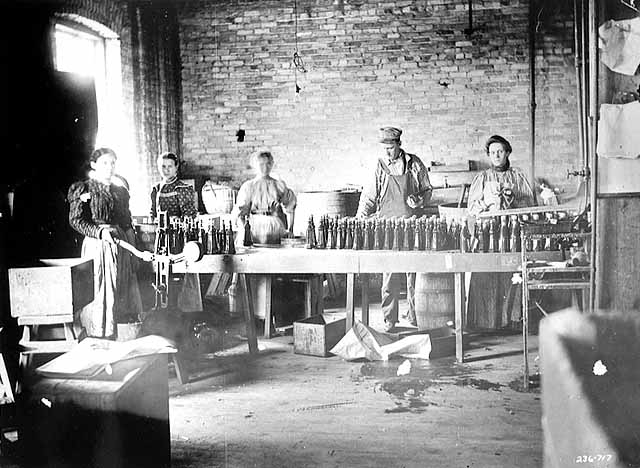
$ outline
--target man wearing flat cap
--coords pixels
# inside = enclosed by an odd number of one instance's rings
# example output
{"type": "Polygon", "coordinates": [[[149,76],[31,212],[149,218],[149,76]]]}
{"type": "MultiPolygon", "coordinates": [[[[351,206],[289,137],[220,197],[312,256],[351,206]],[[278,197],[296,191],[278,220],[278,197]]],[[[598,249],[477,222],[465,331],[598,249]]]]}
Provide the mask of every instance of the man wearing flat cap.
{"type": "MultiPolygon", "coordinates": [[[[360,199],[357,216],[362,217],[374,215],[387,218],[396,217],[410,217],[427,204],[431,197],[432,188],[425,165],[416,155],[406,153],[401,147],[401,130],[394,127],[382,127],[380,131],[379,141],[382,145],[384,156],[378,159],[374,177],[364,189],[360,199]]],[[[381,291],[382,297],[382,307],[385,323],[385,331],[392,331],[398,320],[398,299],[402,274],[392,273],[384,273],[381,291]]],[[[406,273],[408,310],[407,319],[412,325],[416,326],[415,305],[415,273],[406,273]]]]}

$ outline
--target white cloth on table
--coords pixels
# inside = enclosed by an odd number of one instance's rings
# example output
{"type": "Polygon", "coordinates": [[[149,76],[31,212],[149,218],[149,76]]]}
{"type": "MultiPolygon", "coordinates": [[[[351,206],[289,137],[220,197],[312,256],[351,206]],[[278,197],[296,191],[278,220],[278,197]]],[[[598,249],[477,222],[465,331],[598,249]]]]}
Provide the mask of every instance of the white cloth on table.
{"type": "Polygon", "coordinates": [[[603,63],[614,72],[629,75],[634,75],[640,63],[640,17],[631,19],[618,21],[612,20],[607,21],[599,27],[599,40],[601,52],[600,56],[603,63]]]}
{"type": "Polygon", "coordinates": [[[631,159],[640,157],[640,102],[635,101],[627,104],[602,104],[600,110],[600,116],[598,124],[598,131],[597,154],[602,157],[613,158],[626,158],[631,159]]]}

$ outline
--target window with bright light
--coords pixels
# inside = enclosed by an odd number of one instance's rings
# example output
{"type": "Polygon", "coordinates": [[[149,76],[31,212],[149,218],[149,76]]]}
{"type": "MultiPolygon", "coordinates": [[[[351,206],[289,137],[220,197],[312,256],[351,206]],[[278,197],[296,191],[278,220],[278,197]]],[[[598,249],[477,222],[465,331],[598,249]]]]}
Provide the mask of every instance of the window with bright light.
{"type": "Polygon", "coordinates": [[[127,130],[123,109],[120,41],[116,33],[105,26],[91,20],[74,15],[60,15],[60,21],[55,24],[53,43],[53,52],[56,70],[92,77],[94,81],[98,114],[98,129],[96,137],[96,147],[107,146],[114,149],[118,155],[120,170],[123,175],[135,173],[132,159],[134,146],[132,136],[127,130]]]}
{"type": "Polygon", "coordinates": [[[55,59],[56,69],[59,71],[75,73],[100,79],[104,76],[105,54],[105,50],[104,39],[97,35],[91,34],[60,24],[55,24],[55,59]]]}

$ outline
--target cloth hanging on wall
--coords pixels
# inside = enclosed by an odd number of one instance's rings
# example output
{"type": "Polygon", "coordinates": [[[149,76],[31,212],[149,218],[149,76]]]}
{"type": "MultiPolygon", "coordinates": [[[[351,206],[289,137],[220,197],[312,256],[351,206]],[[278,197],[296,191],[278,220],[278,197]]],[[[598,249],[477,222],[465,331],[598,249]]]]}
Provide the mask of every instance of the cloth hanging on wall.
{"type": "Polygon", "coordinates": [[[634,75],[640,63],[640,17],[631,19],[618,21],[610,20],[601,25],[599,29],[599,38],[602,62],[613,71],[619,73],[629,75],[634,75]]]}
{"type": "MultiPolygon", "coordinates": [[[[156,4],[149,2],[129,2],[129,21],[131,26],[133,87],[134,95],[134,117],[136,132],[136,151],[147,159],[142,168],[155,167],[157,155],[165,151],[177,151],[181,149],[182,124],[180,80],[181,68],[180,63],[178,29],[176,8],[168,2],[156,4]]],[[[145,186],[141,187],[137,183],[137,190],[143,190],[147,194],[151,192],[151,180],[144,180],[145,186]]]]}
{"type": "Polygon", "coordinates": [[[636,158],[640,157],[640,134],[639,130],[640,116],[640,102],[636,101],[626,104],[602,104],[600,110],[600,116],[598,124],[598,131],[597,154],[602,157],[613,158],[636,158]]]}

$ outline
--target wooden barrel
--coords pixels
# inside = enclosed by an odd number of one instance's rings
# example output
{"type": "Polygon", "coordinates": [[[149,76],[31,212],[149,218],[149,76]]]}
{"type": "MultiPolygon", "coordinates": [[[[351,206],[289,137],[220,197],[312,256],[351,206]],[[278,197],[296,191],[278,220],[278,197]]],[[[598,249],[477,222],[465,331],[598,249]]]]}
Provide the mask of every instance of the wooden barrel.
{"type": "Polygon", "coordinates": [[[295,214],[296,218],[294,226],[294,233],[300,235],[306,235],[307,224],[309,216],[313,215],[317,227],[317,220],[320,215],[339,216],[355,216],[357,210],[360,197],[360,192],[356,190],[334,190],[332,191],[309,191],[297,193],[297,206],[295,214]]]}
{"type": "Polygon", "coordinates": [[[448,321],[454,321],[455,317],[455,289],[454,274],[450,273],[438,274],[426,273],[416,273],[415,296],[415,309],[418,328],[421,330],[431,329],[446,326],[448,321]]]}
{"type": "Polygon", "coordinates": [[[206,181],[201,191],[203,203],[208,214],[227,213],[231,212],[235,202],[236,194],[235,190],[228,186],[215,184],[210,181],[206,181]]]}

